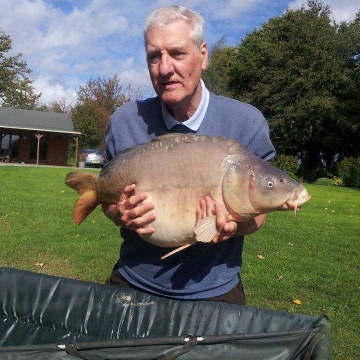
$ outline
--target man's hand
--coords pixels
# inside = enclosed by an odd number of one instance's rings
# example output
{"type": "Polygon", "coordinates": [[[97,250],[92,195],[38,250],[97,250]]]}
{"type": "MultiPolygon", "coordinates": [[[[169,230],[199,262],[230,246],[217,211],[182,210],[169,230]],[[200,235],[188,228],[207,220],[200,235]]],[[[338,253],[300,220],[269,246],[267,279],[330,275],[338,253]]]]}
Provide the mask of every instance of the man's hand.
{"type": "Polygon", "coordinates": [[[227,221],[225,216],[222,210],[220,205],[213,200],[208,196],[206,196],[205,199],[201,200],[200,204],[200,208],[196,212],[196,224],[206,217],[210,217],[216,215],[216,226],[218,230],[218,234],[214,238],[212,241],[216,243],[227,240],[232,237],[236,235],[237,227],[237,223],[233,221],[227,221]]]}
{"type": "Polygon", "coordinates": [[[196,212],[196,224],[206,217],[216,216],[216,225],[218,230],[218,234],[214,238],[212,241],[216,243],[227,240],[235,236],[241,236],[250,234],[262,227],[265,222],[266,216],[265,214],[261,214],[247,221],[239,223],[233,222],[235,221],[228,220],[219,204],[208,196],[200,202],[200,208],[196,212]]]}
{"type": "Polygon", "coordinates": [[[154,205],[150,203],[144,203],[143,201],[147,199],[147,193],[139,193],[134,196],[135,183],[126,187],[125,188],[117,204],[103,204],[102,208],[105,215],[111,219],[117,225],[135,231],[140,235],[147,234],[151,234],[154,232],[154,228],[148,225],[156,219],[156,215],[148,212],[154,209],[154,205]]]}

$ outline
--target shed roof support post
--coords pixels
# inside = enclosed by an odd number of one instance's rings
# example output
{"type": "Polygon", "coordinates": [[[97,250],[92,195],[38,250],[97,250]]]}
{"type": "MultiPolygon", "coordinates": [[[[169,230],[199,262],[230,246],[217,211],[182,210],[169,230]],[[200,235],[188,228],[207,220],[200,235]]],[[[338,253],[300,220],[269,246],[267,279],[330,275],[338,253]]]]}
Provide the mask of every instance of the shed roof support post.
{"type": "Polygon", "coordinates": [[[74,137],[75,141],[75,166],[77,166],[78,158],[78,146],[79,140],[78,136],[76,136],[74,137]]]}
{"type": "Polygon", "coordinates": [[[37,134],[35,135],[37,139],[37,150],[36,165],[39,165],[39,159],[40,143],[40,139],[44,136],[40,134],[37,134]]]}

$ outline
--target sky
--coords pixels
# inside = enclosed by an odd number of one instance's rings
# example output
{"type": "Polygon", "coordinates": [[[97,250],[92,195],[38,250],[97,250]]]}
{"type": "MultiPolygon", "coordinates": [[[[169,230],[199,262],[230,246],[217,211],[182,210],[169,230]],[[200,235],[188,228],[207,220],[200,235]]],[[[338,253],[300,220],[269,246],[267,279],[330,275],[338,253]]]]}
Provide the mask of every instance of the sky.
{"type": "MultiPolygon", "coordinates": [[[[197,11],[205,18],[204,35],[209,49],[225,35],[227,45],[236,45],[249,33],[274,17],[280,16],[288,9],[299,9],[307,0],[221,0],[215,1],[195,0],[173,1],[159,0],[0,0],[0,28],[12,39],[12,50],[6,56],[22,54],[22,58],[33,72],[29,76],[34,82],[35,93],[41,93],[40,102],[46,105],[54,101],[64,101],[68,105],[74,105],[76,101],[76,91],[80,85],[84,85],[92,78],[108,78],[117,73],[124,87],[130,84],[135,89],[139,89],[144,96],[154,96],[146,65],[143,38],[143,25],[148,14],[163,5],[178,4],[197,11]]],[[[360,9],[360,0],[322,0],[329,5],[332,12],[332,18],[337,22],[353,20],[360,9]]]]}

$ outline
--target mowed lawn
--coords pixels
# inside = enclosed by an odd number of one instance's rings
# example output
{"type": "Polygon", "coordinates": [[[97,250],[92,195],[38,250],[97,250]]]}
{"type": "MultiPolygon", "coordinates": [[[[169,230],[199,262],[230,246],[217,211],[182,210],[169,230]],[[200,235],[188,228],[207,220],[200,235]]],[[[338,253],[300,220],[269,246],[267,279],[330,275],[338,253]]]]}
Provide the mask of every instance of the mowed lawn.
{"type": "MultiPolygon", "coordinates": [[[[269,214],[265,225],[260,231],[246,238],[244,253],[244,265],[242,274],[247,295],[247,303],[251,306],[314,315],[327,314],[333,327],[334,359],[358,359],[360,355],[360,272],[359,254],[360,246],[360,191],[352,189],[311,185],[306,185],[313,198],[295,215],[291,212],[281,212],[269,214]]],[[[103,283],[107,278],[118,256],[121,242],[118,228],[103,215],[100,208],[96,209],[80,227],[72,222],[72,209],[78,194],[64,185],[64,177],[72,168],[0,166],[0,266],[12,267],[50,274],[103,283]]],[[[85,170],[95,172],[99,170],[85,170]]]]}

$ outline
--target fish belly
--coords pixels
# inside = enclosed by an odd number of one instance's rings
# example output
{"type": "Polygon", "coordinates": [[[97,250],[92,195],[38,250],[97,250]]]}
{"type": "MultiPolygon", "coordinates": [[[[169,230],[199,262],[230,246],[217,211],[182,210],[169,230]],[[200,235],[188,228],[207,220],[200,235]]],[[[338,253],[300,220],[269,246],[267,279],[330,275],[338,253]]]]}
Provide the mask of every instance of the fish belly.
{"type": "Polygon", "coordinates": [[[154,204],[154,214],[156,214],[156,220],[151,225],[155,230],[153,234],[149,235],[142,235],[143,239],[155,245],[168,248],[181,246],[187,244],[192,244],[196,242],[194,231],[196,223],[196,211],[200,205],[200,200],[210,193],[208,189],[200,188],[183,188],[161,189],[154,191],[147,191],[148,197],[146,201],[154,204]]]}

